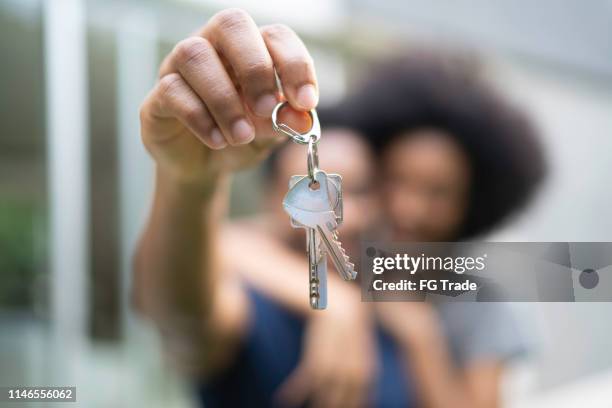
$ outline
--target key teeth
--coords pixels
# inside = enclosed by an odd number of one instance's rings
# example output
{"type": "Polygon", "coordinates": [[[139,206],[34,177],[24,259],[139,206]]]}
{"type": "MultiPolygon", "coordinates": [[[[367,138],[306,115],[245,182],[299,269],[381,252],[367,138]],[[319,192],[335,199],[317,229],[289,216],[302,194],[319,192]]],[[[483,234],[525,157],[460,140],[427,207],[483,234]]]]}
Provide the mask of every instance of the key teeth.
{"type": "Polygon", "coordinates": [[[338,236],[337,231],[334,231],[333,235],[335,243],[338,247],[340,250],[342,254],[349,273],[350,273],[350,277],[344,279],[347,280],[352,280],[356,278],[356,272],[354,269],[355,265],[351,262],[349,257],[346,253],[339,240],[338,241],[338,236]]]}
{"type": "MultiPolygon", "coordinates": [[[[345,268],[348,275],[340,275],[345,280],[355,280],[357,273],[354,268],[356,268],[354,264],[350,262],[350,259],[342,245],[338,237],[338,232],[336,229],[328,228],[331,233],[331,237],[334,243],[339,249],[341,254],[344,261],[345,268]]],[[[320,245],[324,245],[321,241],[320,245]]]]}

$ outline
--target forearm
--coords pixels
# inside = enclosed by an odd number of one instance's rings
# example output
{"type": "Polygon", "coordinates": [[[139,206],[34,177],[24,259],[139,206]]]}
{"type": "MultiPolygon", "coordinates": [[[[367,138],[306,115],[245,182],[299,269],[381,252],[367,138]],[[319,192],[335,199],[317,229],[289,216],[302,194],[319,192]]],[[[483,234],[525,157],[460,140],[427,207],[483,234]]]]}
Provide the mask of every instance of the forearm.
{"type": "Polygon", "coordinates": [[[224,197],[225,183],[220,179],[199,187],[185,185],[176,182],[161,172],[157,171],[154,200],[148,223],[139,243],[135,259],[134,298],[137,308],[152,318],[163,330],[186,330],[197,332],[206,317],[210,315],[212,300],[214,293],[214,270],[218,261],[214,249],[214,237],[224,197]]]}
{"type": "Polygon", "coordinates": [[[433,324],[417,336],[412,336],[406,340],[402,347],[406,352],[403,357],[407,367],[411,372],[419,393],[422,406],[429,408],[493,408],[498,406],[498,383],[501,369],[497,363],[491,362],[479,366],[475,365],[460,369],[453,363],[445,337],[433,324]]]}
{"type": "MultiPolygon", "coordinates": [[[[247,223],[234,223],[227,226],[224,230],[221,250],[224,257],[234,270],[238,271],[251,285],[271,299],[297,314],[304,317],[308,317],[317,312],[309,307],[309,280],[307,256],[305,251],[301,253],[289,248],[285,243],[247,223]]],[[[328,293],[329,303],[327,312],[349,305],[352,307],[360,305],[360,292],[357,286],[341,280],[331,268],[328,272],[328,293]]]]}
{"type": "Polygon", "coordinates": [[[403,349],[407,351],[403,357],[407,367],[411,372],[411,376],[416,384],[422,406],[429,408],[465,408],[472,407],[468,402],[464,391],[459,383],[459,377],[447,351],[444,339],[436,335],[432,335],[427,338],[411,339],[404,343],[403,349]]]}

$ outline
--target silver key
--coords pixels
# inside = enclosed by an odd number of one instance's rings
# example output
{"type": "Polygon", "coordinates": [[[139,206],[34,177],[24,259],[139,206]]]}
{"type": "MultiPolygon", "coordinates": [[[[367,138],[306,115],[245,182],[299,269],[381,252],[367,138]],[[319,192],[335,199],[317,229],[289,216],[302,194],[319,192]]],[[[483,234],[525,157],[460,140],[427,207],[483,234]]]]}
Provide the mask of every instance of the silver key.
{"type": "Polygon", "coordinates": [[[328,177],[326,173],[317,169],[314,173],[314,179],[318,184],[318,188],[311,188],[312,181],[308,178],[301,179],[288,192],[283,201],[284,208],[294,220],[306,227],[316,229],[327,252],[331,258],[338,272],[344,280],[353,280],[356,276],[356,272],[340,243],[336,232],[338,224],[328,192],[328,177]]]}
{"type": "Polygon", "coordinates": [[[321,137],[321,129],[315,109],[308,112],[312,122],[312,126],[310,130],[304,133],[299,133],[287,125],[278,122],[278,113],[287,102],[281,102],[274,109],[272,113],[272,125],[275,130],[288,136],[296,143],[308,146],[307,158],[308,176],[293,176],[290,182],[290,189],[283,202],[285,209],[291,217],[291,226],[298,228],[305,228],[307,237],[307,249],[309,264],[309,284],[310,306],[315,309],[324,309],[327,305],[327,253],[331,256],[336,268],[344,279],[353,279],[357,276],[353,265],[349,260],[341,246],[337,236],[336,229],[343,219],[341,180],[339,175],[327,175],[318,169],[317,143],[321,137]],[[320,194],[301,194],[301,199],[308,200],[306,207],[292,207],[290,202],[300,195],[295,191],[305,188],[310,191],[309,186],[316,182],[320,189],[320,194]],[[323,208],[318,219],[307,214],[310,210],[317,207],[323,208]],[[286,205],[285,200],[290,198],[286,205]],[[319,180],[314,176],[318,174],[319,180]],[[321,221],[320,226],[316,221],[321,221]]]}
{"type": "MultiPolygon", "coordinates": [[[[290,218],[291,224],[294,228],[305,228],[307,237],[306,246],[309,262],[309,292],[310,306],[314,309],[325,309],[327,306],[327,259],[326,252],[321,250],[322,243],[319,235],[315,229],[304,226],[292,218],[290,218]]],[[[329,174],[328,178],[330,182],[328,191],[329,197],[332,203],[338,224],[342,222],[343,217],[342,206],[341,176],[336,174],[329,174]]],[[[289,183],[289,190],[302,179],[308,177],[307,175],[301,176],[292,176],[289,183]]]]}
{"type": "MultiPolygon", "coordinates": [[[[342,189],[342,177],[337,174],[327,174],[328,184],[328,192],[332,207],[335,214],[338,225],[341,225],[343,221],[343,212],[342,189]]],[[[306,175],[295,175],[290,178],[289,189],[290,189],[302,179],[309,177],[306,175]]],[[[307,228],[301,224],[291,217],[290,220],[292,227],[297,228],[307,228]]]]}
{"type": "Polygon", "coordinates": [[[321,244],[318,234],[315,229],[310,228],[306,228],[308,248],[307,251],[309,259],[309,296],[311,309],[325,309],[327,306],[327,260],[326,253],[321,250],[321,244]]]}

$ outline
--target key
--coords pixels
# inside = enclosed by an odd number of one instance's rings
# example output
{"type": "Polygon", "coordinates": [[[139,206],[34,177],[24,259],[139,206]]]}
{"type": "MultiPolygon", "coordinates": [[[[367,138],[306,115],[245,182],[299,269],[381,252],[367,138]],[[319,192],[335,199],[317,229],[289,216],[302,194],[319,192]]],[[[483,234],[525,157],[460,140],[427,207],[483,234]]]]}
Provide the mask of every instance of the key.
{"type": "MultiPolygon", "coordinates": [[[[337,174],[327,174],[328,182],[328,190],[329,198],[332,204],[333,210],[336,215],[337,224],[341,226],[343,219],[342,185],[342,177],[337,174]]],[[[302,179],[309,177],[306,175],[296,175],[291,177],[289,184],[289,190],[302,179]]],[[[290,222],[293,228],[307,228],[294,219],[290,217],[290,222]]]]}
{"type": "Polygon", "coordinates": [[[307,242],[308,246],[307,250],[309,261],[309,296],[311,309],[325,309],[327,306],[327,260],[326,253],[321,250],[321,244],[316,230],[311,228],[306,228],[307,242]]]}
{"type": "Polygon", "coordinates": [[[304,226],[315,229],[319,234],[327,253],[332,260],[338,272],[344,280],[352,280],[356,278],[356,272],[353,265],[350,261],[339,241],[337,233],[338,222],[329,195],[328,177],[326,173],[317,169],[314,173],[314,179],[318,184],[318,188],[313,188],[313,181],[308,177],[300,180],[289,190],[283,201],[284,208],[295,221],[304,226]]]}
{"type": "MultiPolygon", "coordinates": [[[[322,243],[316,230],[306,227],[290,217],[291,225],[295,228],[305,228],[307,237],[306,246],[309,262],[309,292],[310,306],[314,309],[325,309],[327,306],[327,257],[325,252],[321,250],[322,243]]],[[[342,206],[341,176],[336,174],[331,174],[327,177],[332,182],[328,183],[328,190],[329,196],[334,208],[338,224],[342,222],[343,217],[342,206]]],[[[289,184],[289,190],[302,179],[309,176],[305,175],[297,175],[291,177],[289,184]]]]}
{"type": "Polygon", "coordinates": [[[318,169],[318,162],[317,144],[321,136],[321,129],[315,109],[308,111],[312,122],[311,130],[301,134],[284,123],[278,123],[278,113],[287,102],[277,104],[272,113],[272,121],[273,129],[288,136],[296,143],[308,146],[307,157],[308,176],[292,176],[289,185],[289,190],[283,202],[284,207],[291,217],[291,225],[296,228],[304,228],[307,236],[306,243],[309,265],[309,294],[311,307],[315,309],[324,309],[327,305],[327,255],[329,254],[342,277],[347,280],[355,279],[356,275],[353,264],[349,260],[340,244],[336,230],[343,220],[341,176],[333,174],[328,175],[318,169]],[[305,206],[294,206],[301,200],[305,206]],[[316,186],[320,188],[310,188],[316,186]]]}
{"type": "MultiPolygon", "coordinates": [[[[304,228],[306,232],[306,248],[309,264],[309,300],[311,308],[321,310],[327,308],[327,258],[325,253],[321,249],[321,244],[316,230],[302,225],[291,218],[291,225],[295,228],[304,228]]],[[[290,190],[298,181],[307,176],[292,176],[289,183],[290,190]]],[[[330,191],[330,195],[338,194],[336,191],[330,191]]]]}
{"type": "Polygon", "coordinates": [[[328,194],[324,194],[328,190],[327,175],[318,169],[315,173],[315,179],[319,185],[318,189],[310,188],[311,180],[307,178],[301,180],[288,192],[283,201],[283,206],[293,219],[307,227],[314,228],[320,235],[322,241],[336,268],[343,279],[348,280],[355,279],[356,275],[353,265],[349,260],[338,239],[336,231],[338,225],[335,214],[332,209],[328,194]]]}

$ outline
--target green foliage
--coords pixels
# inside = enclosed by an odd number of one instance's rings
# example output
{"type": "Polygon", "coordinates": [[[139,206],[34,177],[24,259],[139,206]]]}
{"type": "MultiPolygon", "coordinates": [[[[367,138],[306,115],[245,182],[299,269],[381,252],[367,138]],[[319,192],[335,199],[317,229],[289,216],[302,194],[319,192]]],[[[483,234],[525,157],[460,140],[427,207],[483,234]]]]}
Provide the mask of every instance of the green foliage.
{"type": "Polygon", "coordinates": [[[0,196],[0,308],[31,308],[33,304],[34,289],[41,274],[45,273],[43,265],[46,238],[45,217],[44,209],[37,203],[5,199],[0,196]]]}

